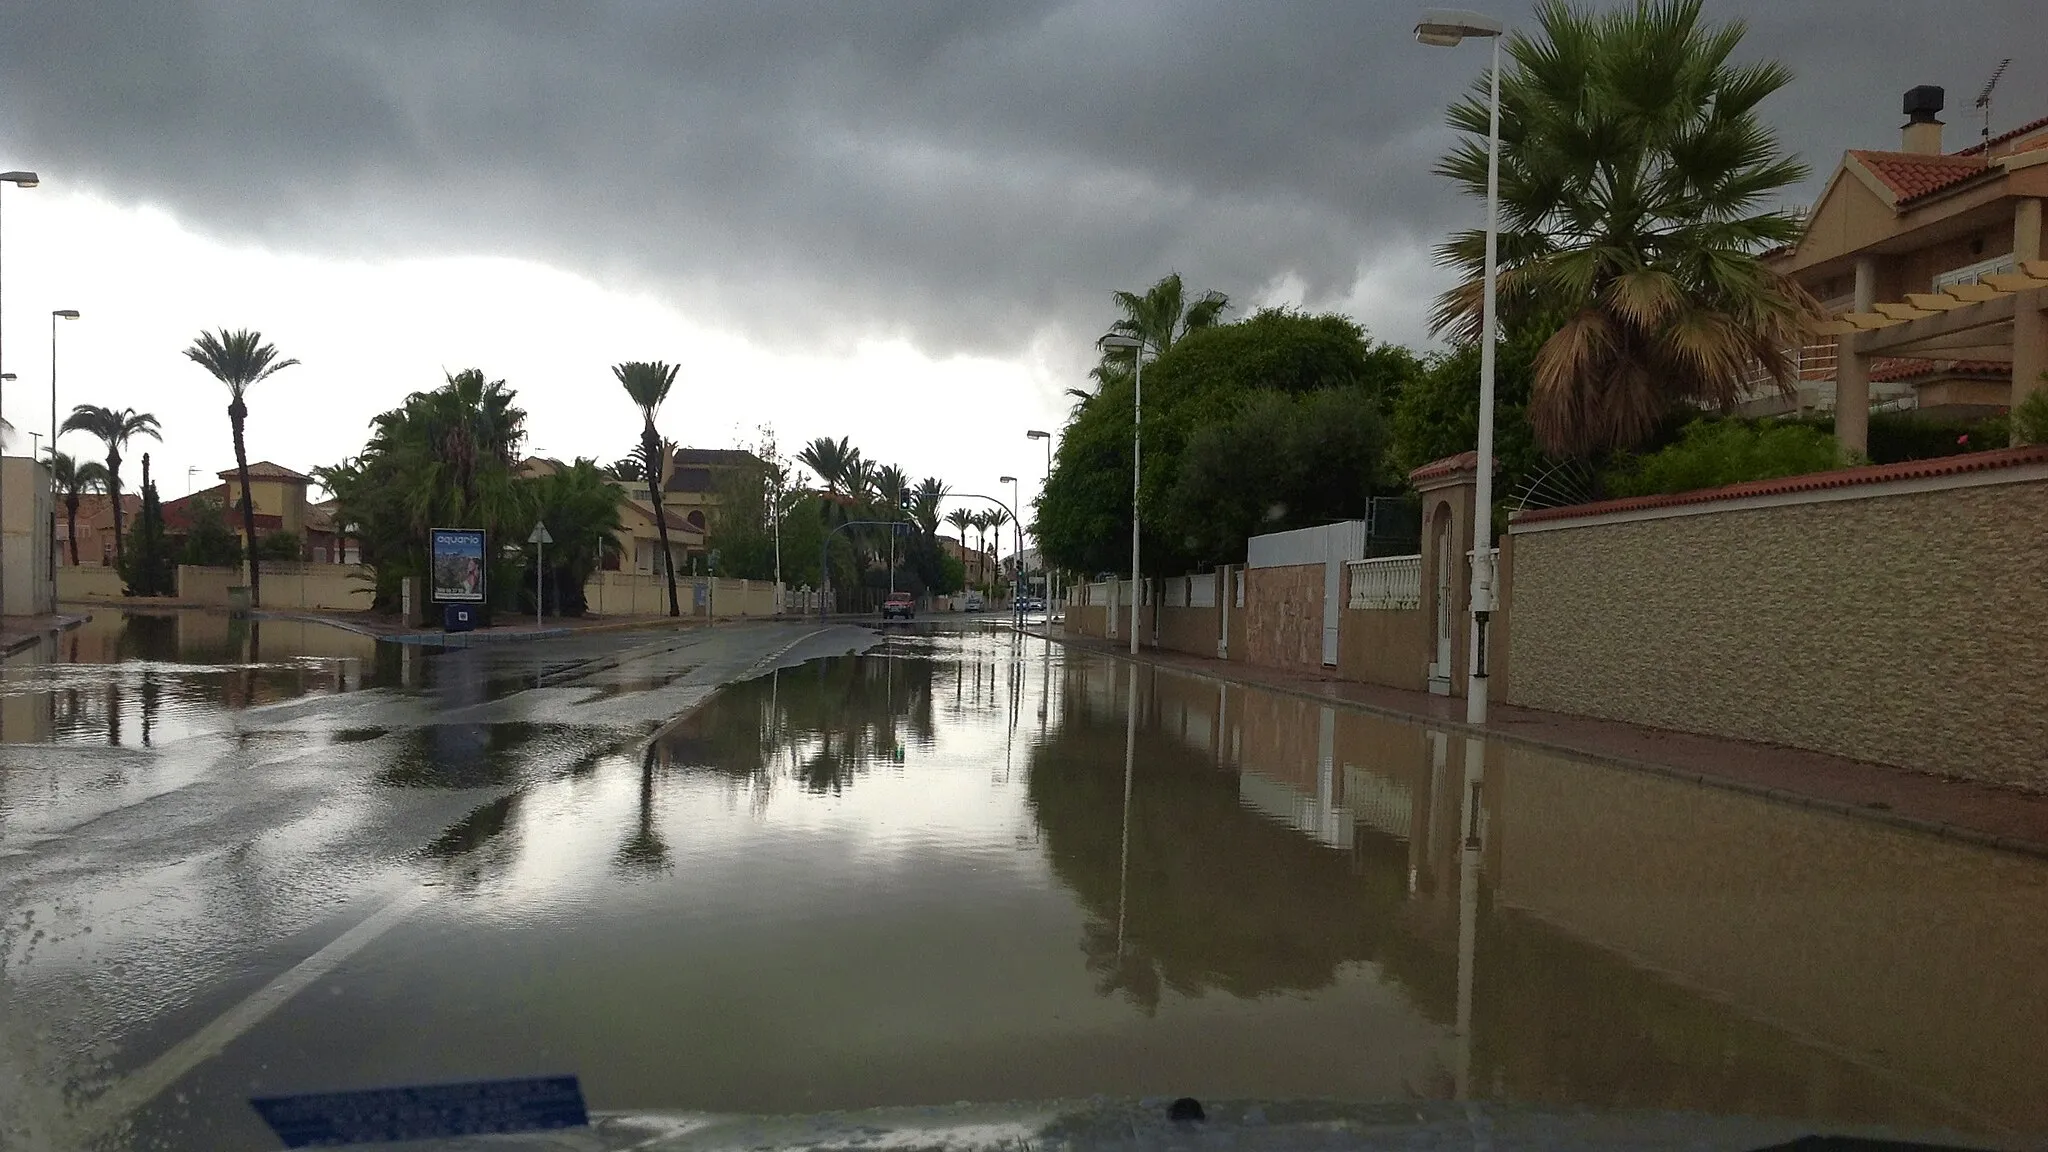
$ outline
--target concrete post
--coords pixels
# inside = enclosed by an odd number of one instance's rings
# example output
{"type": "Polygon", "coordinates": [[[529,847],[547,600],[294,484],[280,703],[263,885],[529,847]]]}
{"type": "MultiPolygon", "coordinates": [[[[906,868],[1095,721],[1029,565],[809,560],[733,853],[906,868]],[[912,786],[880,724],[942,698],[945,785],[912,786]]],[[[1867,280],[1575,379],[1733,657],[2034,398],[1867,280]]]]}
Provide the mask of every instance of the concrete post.
{"type": "MultiPolygon", "coordinates": [[[[2034,392],[2048,386],[2042,375],[2048,371],[2048,314],[2041,309],[2048,301],[2048,293],[2037,291],[2018,294],[2014,318],[2013,372],[2009,402],[2016,408],[2034,392]]],[[[2014,222],[2014,258],[2018,262],[2042,259],[2043,201],[2039,198],[2024,198],[2016,202],[2014,222]]]]}
{"type": "MultiPolygon", "coordinates": [[[[1837,359],[1835,417],[1838,442],[1846,453],[1867,456],[1870,400],[1868,375],[1869,355],[1861,350],[1861,333],[1843,335],[1839,340],[1837,359]]],[[[1876,264],[1874,258],[1866,257],[1858,259],[1855,268],[1855,312],[1868,312],[1874,309],[1876,289],[1876,264]]]]}

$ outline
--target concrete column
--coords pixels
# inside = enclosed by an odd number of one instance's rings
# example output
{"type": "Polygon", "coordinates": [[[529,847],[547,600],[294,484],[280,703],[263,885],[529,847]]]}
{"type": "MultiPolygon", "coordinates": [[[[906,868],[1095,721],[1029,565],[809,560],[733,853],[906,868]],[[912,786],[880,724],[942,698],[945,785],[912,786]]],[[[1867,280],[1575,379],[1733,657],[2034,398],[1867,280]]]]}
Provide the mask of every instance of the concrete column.
{"type": "MultiPolygon", "coordinates": [[[[2010,402],[2015,408],[2032,394],[2048,386],[2042,375],[2048,371],[2048,315],[2041,310],[2048,301],[2048,293],[2037,291],[2019,294],[2014,321],[2014,355],[2010,402]]],[[[2016,203],[2014,225],[2014,254],[2017,262],[2042,259],[2043,202],[2040,198],[2026,198],[2016,203]]]]}
{"type": "Polygon", "coordinates": [[[2014,238],[2014,253],[2016,261],[2036,260],[2042,258],[2043,201],[2038,198],[2026,198],[2018,201],[2015,207],[2014,238]]]}
{"type": "MultiPolygon", "coordinates": [[[[1867,454],[1868,425],[1870,401],[1868,375],[1869,356],[1861,350],[1861,334],[1848,334],[1838,339],[1835,418],[1838,442],[1846,453],[1867,454]]],[[[1868,312],[1874,309],[1876,289],[1876,263],[1872,257],[1858,259],[1855,268],[1855,312],[1868,312]]]]}

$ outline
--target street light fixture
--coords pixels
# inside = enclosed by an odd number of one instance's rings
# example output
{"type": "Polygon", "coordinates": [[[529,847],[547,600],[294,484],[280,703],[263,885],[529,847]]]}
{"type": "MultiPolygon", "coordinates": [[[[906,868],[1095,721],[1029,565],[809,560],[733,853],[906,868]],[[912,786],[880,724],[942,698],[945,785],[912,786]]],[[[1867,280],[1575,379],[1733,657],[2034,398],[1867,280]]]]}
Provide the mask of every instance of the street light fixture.
{"type": "MultiPolygon", "coordinates": [[[[1013,515],[1013,566],[1012,599],[1013,622],[1021,628],[1022,611],[1021,600],[1022,577],[1021,518],[1013,515]]],[[[1012,503],[1021,513],[1021,495],[1018,478],[1012,475],[999,476],[999,483],[1009,483],[1013,488],[1012,503]]]]}
{"type": "MultiPolygon", "coordinates": [[[[12,184],[19,188],[33,188],[39,184],[39,177],[32,171],[14,170],[0,173],[0,184],[12,184]]],[[[0,567],[0,613],[4,613],[4,567],[0,567]]],[[[4,356],[0,356],[0,364],[4,364],[4,356]]]]}
{"type": "Polygon", "coordinates": [[[1470,605],[1472,621],[1468,661],[1467,723],[1484,723],[1488,712],[1487,627],[1493,607],[1492,490],[1494,466],[1497,254],[1500,129],[1500,40],[1506,28],[1500,21],[1482,14],[1463,10],[1426,10],[1414,28],[1418,41],[1429,46],[1454,47],[1470,36],[1491,39],[1489,150],[1482,311],[1481,354],[1476,483],[1470,605]]]}
{"type": "Polygon", "coordinates": [[[1134,401],[1132,491],[1132,548],[1131,576],[1133,587],[1130,644],[1129,653],[1134,656],[1138,653],[1138,620],[1141,611],[1142,591],[1140,560],[1140,530],[1139,513],[1141,424],[1142,416],[1142,370],[1144,342],[1134,337],[1118,335],[1107,335],[1097,342],[1101,349],[1129,350],[1132,354],[1134,374],[1134,401]]]}
{"type": "MultiPolygon", "coordinates": [[[[1043,624],[1046,637],[1050,640],[1050,624],[1055,594],[1053,571],[1046,561],[1041,533],[1040,540],[1041,564],[1045,571],[1045,599],[1046,603],[1043,624]]],[[[1053,438],[1051,433],[1041,430],[1027,430],[1027,439],[1044,440],[1046,449],[1046,480],[1041,489],[1041,508],[1044,497],[1045,486],[1049,486],[1050,474],[1052,470],[1053,438]]]]}

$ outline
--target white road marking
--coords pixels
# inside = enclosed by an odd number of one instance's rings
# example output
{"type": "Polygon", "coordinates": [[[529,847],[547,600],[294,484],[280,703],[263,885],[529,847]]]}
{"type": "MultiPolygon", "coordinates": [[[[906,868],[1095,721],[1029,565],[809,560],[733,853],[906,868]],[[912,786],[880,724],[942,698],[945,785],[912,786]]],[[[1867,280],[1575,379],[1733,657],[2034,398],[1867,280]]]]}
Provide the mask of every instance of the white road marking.
{"type": "Polygon", "coordinates": [[[427,888],[409,887],[309,957],[284,972],[165,1053],[94,1100],[79,1117],[80,1134],[97,1134],[149,1102],[199,1064],[214,1056],[302,990],[323,977],[395,925],[430,896],[427,888]]]}

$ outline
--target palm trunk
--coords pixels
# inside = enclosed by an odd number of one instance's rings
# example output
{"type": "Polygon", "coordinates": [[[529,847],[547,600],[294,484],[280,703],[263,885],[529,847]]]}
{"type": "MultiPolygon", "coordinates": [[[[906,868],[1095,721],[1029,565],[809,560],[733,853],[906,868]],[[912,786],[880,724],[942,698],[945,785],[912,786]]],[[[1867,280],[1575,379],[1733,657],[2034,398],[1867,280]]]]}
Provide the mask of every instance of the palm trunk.
{"type": "Polygon", "coordinates": [[[663,564],[666,577],[671,617],[680,617],[680,611],[673,559],[666,524],[666,516],[660,491],[661,469],[660,440],[650,419],[643,432],[643,456],[652,509],[661,546],[663,564]]]}
{"type": "Polygon", "coordinates": [[[260,577],[257,553],[254,517],[244,433],[246,406],[238,395],[232,400],[229,410],[242,506],[247,566],[251,608],[260,607],[260,577]]]}
{"type": "Polygon", "coordinates": [[[79,504],[79,499],[76,493],[68,494],[66,501],[68,534],[70,561],[72,567],[78,567],[78,553],[76,527],[76,520],[79,504]]]}
{"type": "Polygon", "coordinates": [[[119,471],[120,456],[117,451],[110,451],[107,460],[109,476],[108,485],[112,507],[115,532],[114,540],[117,572],[125,570],[124,528],[119,471]]]}

